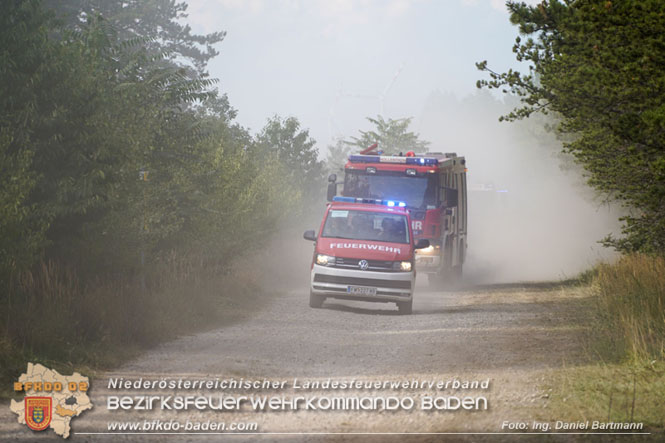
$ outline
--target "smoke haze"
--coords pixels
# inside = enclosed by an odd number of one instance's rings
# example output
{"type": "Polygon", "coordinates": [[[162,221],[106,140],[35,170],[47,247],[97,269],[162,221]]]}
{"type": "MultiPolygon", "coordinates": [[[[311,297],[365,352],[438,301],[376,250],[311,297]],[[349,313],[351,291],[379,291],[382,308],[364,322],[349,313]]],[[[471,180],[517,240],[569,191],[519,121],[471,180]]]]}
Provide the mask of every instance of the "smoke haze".
{"type": "Polygon", "coordinates": [[[432,142],[431,151],[457,152],[467,158],[469,196],[469,246],[464,279],[476,283],[490,283],[520,281],[553,280],[572,277],[601,260],[611,259],[614,254],[597,243],[603,237],[618,230],[618,211],[601,202],[584,183],[581,171],[569,156],[561,154],[561,144],[552,133],[544,130],[544,117],[510,123],[498,121],[498,117],[509,112],[513,107],[482,91],[461,100],[451,94],[433,93],[429,98],[418,123],[422,138],[432,142]]]}

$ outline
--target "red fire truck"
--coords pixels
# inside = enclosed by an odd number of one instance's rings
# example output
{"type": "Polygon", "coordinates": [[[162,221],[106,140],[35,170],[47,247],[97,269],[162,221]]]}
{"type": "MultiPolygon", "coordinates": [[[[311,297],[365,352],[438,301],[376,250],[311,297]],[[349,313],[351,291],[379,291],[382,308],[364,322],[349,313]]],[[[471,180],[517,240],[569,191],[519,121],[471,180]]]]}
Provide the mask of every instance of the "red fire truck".
{"type": "MultiPolygon", "coordinates": [[[[345,169],[342,196],[404,202],[410,215],[415,240],[426,239],[430,242],[430,247],[417,251],[416,267],[419,272],[427,273],[430,285],[436,286],[458,282],[461,277],[467,246],[467,207],[466,160],[455,153],[436,153],[416,154],[410,151],[403,155],[382,155],[376,151],[377,146],[373,145],[358,154],[349,155],[345,169]]],[[[337,194],[337,174],[331,174],[329,178],[328,195],[329,202],[337,194]]]]}

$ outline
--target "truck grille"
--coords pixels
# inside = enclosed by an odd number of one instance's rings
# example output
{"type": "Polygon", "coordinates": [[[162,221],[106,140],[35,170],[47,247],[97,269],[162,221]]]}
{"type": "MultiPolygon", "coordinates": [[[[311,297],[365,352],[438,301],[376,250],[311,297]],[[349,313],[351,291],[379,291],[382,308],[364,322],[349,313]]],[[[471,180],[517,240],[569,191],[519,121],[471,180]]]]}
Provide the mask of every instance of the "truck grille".
{"type": "Polygon", "coordinates": [[[330,283],[348,285],[368,286],[375,287],[395,288],[400,289],[411,289],[411,280],[391,280],[383,279],[363,278],[338,276],[323,274],[315,274],[314,278],[314,282],[325,283],[330,283]]]}
{"type": "MultiPolygon", "coordinates": [[[[368,270],[372,271],[383,272],[393,272],[394,261],[387,261],[367,260],[369,265],[368,270]]],[[[354,259],[348,258],[336,257],[335,262],[335,267],[349,269],[359,269],[359,263],[360,259],[354,259]]]]}

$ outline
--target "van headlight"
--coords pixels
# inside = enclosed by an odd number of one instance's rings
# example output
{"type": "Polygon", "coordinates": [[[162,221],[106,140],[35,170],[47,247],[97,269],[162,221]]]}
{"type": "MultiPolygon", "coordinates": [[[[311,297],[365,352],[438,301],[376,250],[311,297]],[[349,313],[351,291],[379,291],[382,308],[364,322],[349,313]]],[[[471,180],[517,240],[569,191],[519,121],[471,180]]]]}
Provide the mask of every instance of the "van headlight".
{"type": "Polygon", "coordinates": [[[335,264],[335,257],[327,255],[321,254],[317,254],[316,258],[316,262],[318,265],[327,266],[334,266],[335,264]]]}
{"type": "Polygon", "coordinates": [[[400,270],[406,272],[411,271],[412,267],[412,263],[409,261],[401,261],[400,264],[400,270]]]}

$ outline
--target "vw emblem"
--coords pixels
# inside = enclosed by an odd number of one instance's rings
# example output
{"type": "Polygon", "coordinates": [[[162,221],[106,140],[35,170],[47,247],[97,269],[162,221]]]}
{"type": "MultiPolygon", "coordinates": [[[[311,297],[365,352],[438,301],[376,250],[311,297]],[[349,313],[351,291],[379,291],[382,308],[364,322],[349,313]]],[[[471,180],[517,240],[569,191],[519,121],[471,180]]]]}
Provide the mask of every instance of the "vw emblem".
{"type": "Polygon", "coordinates": [[[363,270],[367,270],[369,266],[369,264],[367,260],[360,260],[358,264],[360,269],[363,270]]]}

